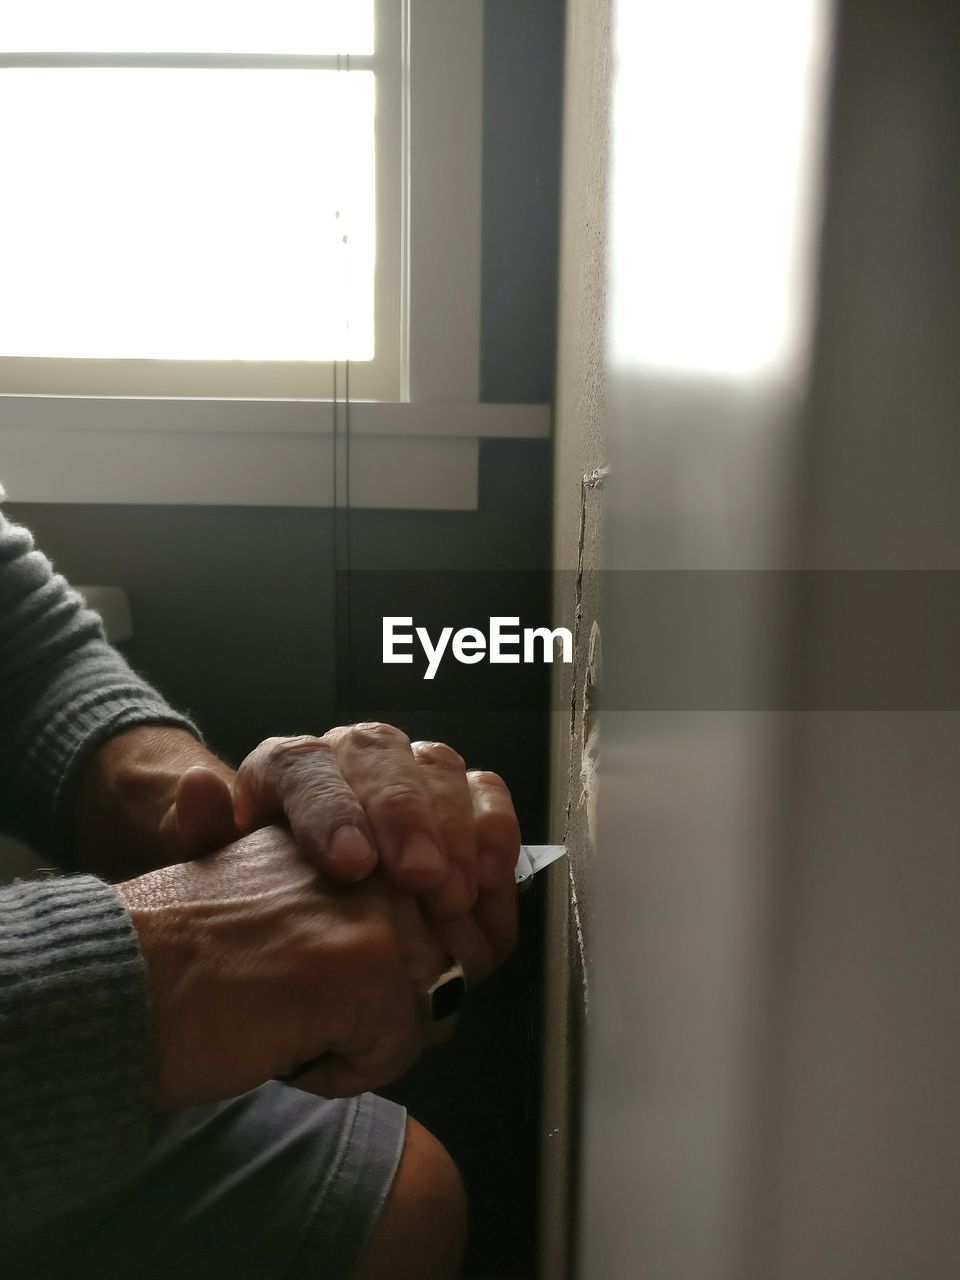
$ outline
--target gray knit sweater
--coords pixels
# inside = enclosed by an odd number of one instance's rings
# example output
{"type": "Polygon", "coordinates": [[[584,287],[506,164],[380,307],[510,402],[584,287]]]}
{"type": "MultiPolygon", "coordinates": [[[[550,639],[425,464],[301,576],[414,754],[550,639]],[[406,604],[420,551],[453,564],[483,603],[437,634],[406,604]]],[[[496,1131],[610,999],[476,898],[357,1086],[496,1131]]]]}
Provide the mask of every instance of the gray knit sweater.
{"type": "MultiPolygon", "coordinates": [[[[0,1274],[7,1274],[85,1203],[118,1189],[133,1175],[149,1129],[154,1068],[145,969],[132,923],[111,887],[89,875],[53,875],[0,889],[0,1274]]],[[[119,731],[145,722],[191,727],[106,644],[100,620],[36,549],[27,531],[0,518],[0,829],[21,835],[45,853],[62,847],[74,784],[92,749],[119,731]]]]}

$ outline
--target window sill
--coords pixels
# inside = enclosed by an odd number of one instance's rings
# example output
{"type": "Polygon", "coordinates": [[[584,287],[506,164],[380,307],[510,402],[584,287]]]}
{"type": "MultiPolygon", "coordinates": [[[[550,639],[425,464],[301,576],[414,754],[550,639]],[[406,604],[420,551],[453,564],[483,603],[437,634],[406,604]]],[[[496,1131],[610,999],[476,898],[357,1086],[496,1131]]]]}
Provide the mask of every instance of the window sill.
{"type": "MultiPolygon", "coordinates": [[[[47,503],[206,505],[328,507],[346,502],[346,418],[344,406],[338,406],[338,485],[334,484],[334,405],[328,400],[278,400],[160,399],[0,395],[0,479],[11,501],[47,503]]],[[[350,405],[350,505],[355,508],[438,510],[477,509],[478,447],[481,438],[549,438],[551,406],[429,402],[422,403],[358,401],[350,405]]]]}

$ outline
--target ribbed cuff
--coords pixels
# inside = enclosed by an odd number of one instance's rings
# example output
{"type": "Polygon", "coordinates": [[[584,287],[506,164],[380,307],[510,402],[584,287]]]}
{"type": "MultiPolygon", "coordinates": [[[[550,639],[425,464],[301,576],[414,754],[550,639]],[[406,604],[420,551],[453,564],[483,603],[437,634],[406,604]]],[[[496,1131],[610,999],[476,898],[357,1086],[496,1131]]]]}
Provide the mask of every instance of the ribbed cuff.
{"type": "Polygon", "coordinates": [[[99,745],[127,729],[145,725],[169,726],[184,729],[202,742],[202,737],[190,719],[172,709],[153,688],[131,671],[120,656],[103,644],[96,655],[85,651],[84,660],[63,673],[56,689],[61,703],[43,723],[18,769],[20,790],[27,798],[23,810],[46,819],[47,829],[32,833],[35,843],[59,852],[70,822],[75,791],[85,766],[99,745]]]}
{"type": "Polygon", "coordinates": [[[60,851],[72,823],[74,795],[84,769],[96,749],[109,739],[129,729],[146,725],[165,726],[184,729],[202,742],[200,732],[188,719],[173,710],[146,686],[140,697],[111,696],[88,707],[72,708],[69,735],[69,755],[63,752],[64,742],[60,747],[61,773],[53,797],[54,847],[60,851]]]}
{"type": "Polygon", "coordinates": [[[146,970],[134,925],[112,888],[89,875],[18,883],[0,890],[0,1236],[9,1250],[85,1204],[123,1186],[145,1149],[152,1109],[155,1063],[146,970]]]}

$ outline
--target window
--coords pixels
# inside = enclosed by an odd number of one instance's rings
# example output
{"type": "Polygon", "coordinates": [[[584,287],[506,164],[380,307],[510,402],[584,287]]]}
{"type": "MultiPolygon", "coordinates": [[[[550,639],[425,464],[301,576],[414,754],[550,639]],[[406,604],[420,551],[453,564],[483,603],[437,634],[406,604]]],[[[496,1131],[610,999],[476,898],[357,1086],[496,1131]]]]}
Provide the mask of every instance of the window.
{"type": "Polygon", "coordinates": [[[549,434],[549,406],[479,404],[483,0],[83,0],[2,0],[0,35],[0,480],[13,501],[314,506],[349,500],[355,506],[472,510],[478,500],[478,439],[487,436],[543,437],[549,434]],[[348,357],[352,462],[348,481],[334,440],[345,428],[344,399],[348,357]]]}
{"type": "Polygon", "coordinates": [[[401,4],[368,0],[162,0],[132,4],[127,0],[18,0],[5,6],[0,33],[0,117],[6,122],[1,155],[6,195],[0,206],[0,391],[24,394],[327,397],[331,391],[333,361],[351,361],[352,396],[395,400],[400,392],[401,124],[401,4]]]}

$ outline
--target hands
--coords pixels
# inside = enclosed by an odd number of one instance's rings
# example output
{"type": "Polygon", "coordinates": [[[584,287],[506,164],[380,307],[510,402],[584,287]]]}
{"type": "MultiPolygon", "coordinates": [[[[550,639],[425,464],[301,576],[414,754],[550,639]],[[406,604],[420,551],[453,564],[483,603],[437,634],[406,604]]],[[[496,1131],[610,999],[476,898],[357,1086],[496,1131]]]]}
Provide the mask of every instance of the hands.
{"type": "Polygon", "coordinates": [[[114,813],[111,795],[162,796],[165,777],[176,779],[174,798],[155,827],[161,869],[116,886],[138,929],[149,972],[160,1053],[159,1100],[169,1107],[229,1096],[317,1057],[323,1060],[295,1082],[299,1087],[333,1096],[378,1087],[402,1074],[426,1044],[442,1037],[442,1028],[423,1022],[416,985],[434,979],[454,956],[463,966],[469,983],[476,983],[512,951],[518,930],[514,871],[521,837],[509,792],[497,774],[467,771],[461,757],[441,743],[414,743],[388,725],[363,724],[333,730],[322,738],[269,738],[247,757],[236,775],[180,732],[167,774],[160,731],[137,730],[107,746],[89,794],[105,812],[114,813]]]}
{"type": "MultiPolygon", "coordinates": [[[[348,888],[329,885],[299,855],[293,836],[279,827],[268,827],[240,840],[210,858],[162,868],[115,887],[138,929],[150,980],[159,1057],[158,1099],[162,1106],[182,1106],[238,1094],[304,1061],[321,1060],[297,1081],[298,1087],[330,1096],[346,1096],[384,1085],[401,1074],[442,1028],[424,1021],[416,987],[444,970],[448,954],[443,943],[427,925],[415,899],[386,889],[378,876],[348,888]]],[[[477,981],[487,971],[482,954],[460,956],[469,981],[477,981]]]]}
{"type": "Polygon", "coordinates": [[[411,743],[399,729],[376,723],[336,728],[323,737],[269,738],[245,759],[231,785],[220,772],[200,766],[186,770],[179,781],[175,800],[160,827],[183,859],[208,852],[267,823],[286,820],[305,858],[334,881],[355,882],[379,869],[384,881],[399,892],[418,894],[424,911],[461,959],[460,946],[499,963],[515,945],[517,924],[514,873],[521,840],[509,790],[495,773],[468,772],[458,754],[442,743],[411,743]]]}

